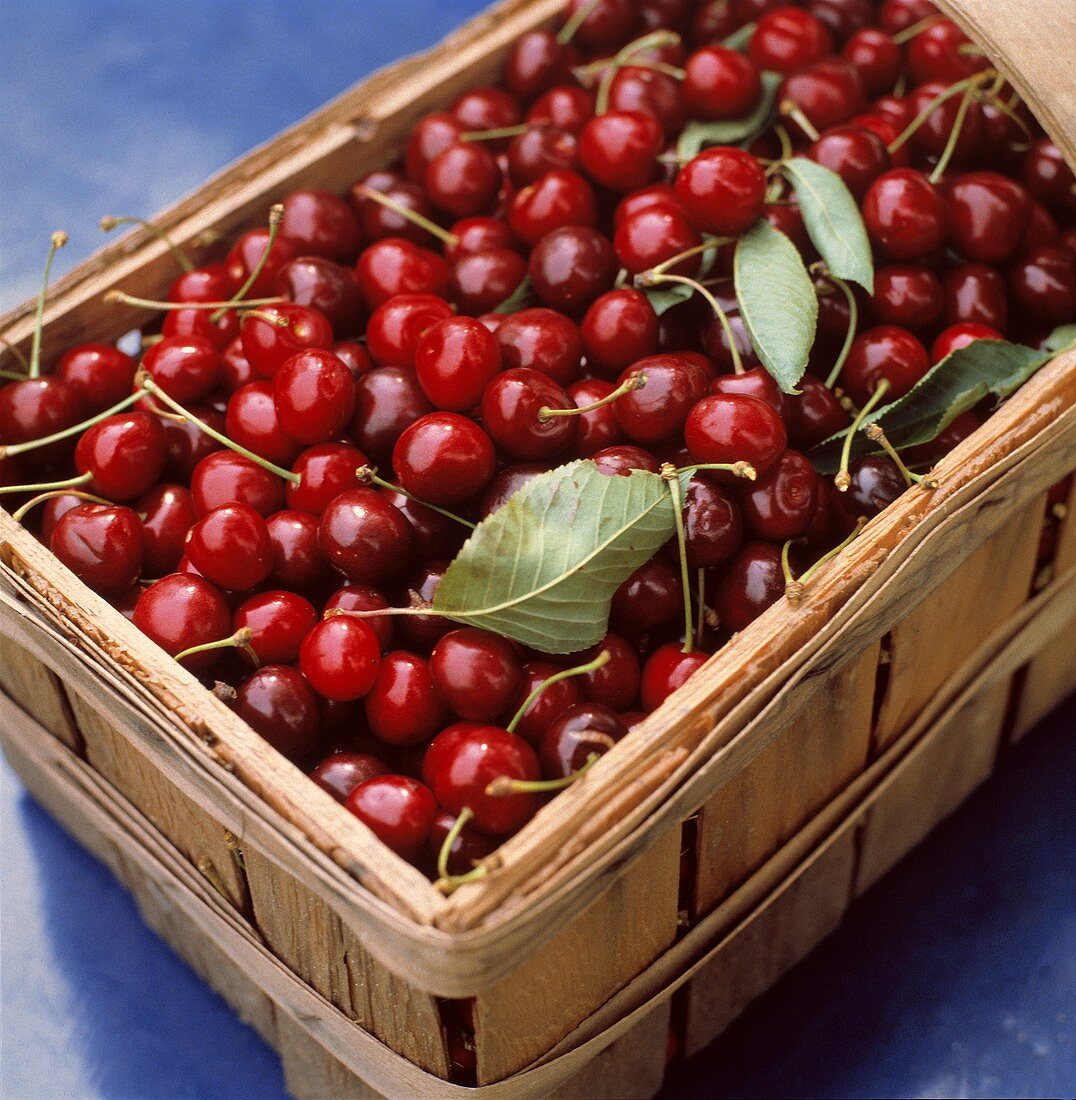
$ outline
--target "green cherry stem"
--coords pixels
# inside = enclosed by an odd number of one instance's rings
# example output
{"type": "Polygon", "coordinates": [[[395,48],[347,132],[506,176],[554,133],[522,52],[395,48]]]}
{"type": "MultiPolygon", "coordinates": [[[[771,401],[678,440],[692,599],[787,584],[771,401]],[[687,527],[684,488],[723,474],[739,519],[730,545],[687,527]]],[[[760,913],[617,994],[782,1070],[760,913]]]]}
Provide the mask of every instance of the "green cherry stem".
{"type": "Polygon", "coordinates": [[[142,218],[129,216],[117,217],[108,215],[101,218],[100,223],[101,230],[107,233],[122,225],[138,225],[165,244],[168,249],[182,270],[188,273],[195,270],[195,264],[184,251],[181,247],[177,245],[165,231],[151,222],[142,218]]]}
{"type": "Polygon", "coordinates": [[[398,485],[385,480],[378,476],[376,467],[365,466],[357,468],[356,477],[361,481],[368,484],[374,484],[391,491],[396,492],[422,506],[430,509],[461,525],[465,526],[473,530],[477,526],[470,521],[448,510],[422,500],[398,485]]]}
{"type": "Polygon", "coordinates": [[[656,265],[640,275],[640,278],[663,275],[684,260],[734,242],[737,238],[731,237],[719,237],[707,236],[702,243],[682,251],[656,265]]]}
{"type": "Polygon", "coordinates": [[[88,472],[63,480],[50,482],[11,486],[0,486],[0,495],[18,493],[36,493],[75,488],[86,484],[92,480],[92,472],[88,472]]]}
{"type": "Polygon", "coordinates": [[[846,281],[827,272],[827,278],[842,291],[849,305],[849,320],[848,329],[843,344],[833,367],[825,382],[826,388],[833,389],[842,371],[855,338],[858,325],[858,304],[854,294],[846,281]]]}
{"type": "Polygon", "coordinates": [[[678,473],[712,470],[728,471],[737,477],[752,481],[757,480],[757,472],[751,464],[745,461],[739,461],[732,463],[721,463],[693,464],[678,469],[678,473]]]}
{"type": "Polygon", "coordinates": [[[24,381],[28,378],[25,373],[19,373],[11,371],[0,370],[0,379],[11,381],[24,381]]]}
{"type": "Polygon", "coordinates": [[[438,854],[437,863],[437,871],[440,880],[448,880],[454,877],[458,878],[463,876],[450,876],[448,870],[448,860],[451,854],[452,846],[458,838],[467,824],[474,816],[473,811],[468,807],[464,807],[454,821],[452,826],[446,835],[438,854]]]}
{"type": "Polygon", "coordinates": [[[92,494],[78,490],[53,490],[41,493],[20,506],[12,515],[13,520],[21,523],[24,517],[35,507],[48,500],[68,495],[76,497],[87,502],[110,506],[113,502],[92,494]]]}
{"type": "Polygon", "coordinates": [[[662,29],[648,34],[625,45],[611,60],[599,62],[601,74],[595,100],[595,115],[602,115],[607,111],[609,98],[613,81],[620,68],[633,64],[632,59],[638,53],[668,45],[675,46],[680,44],[681,40],[680,36],[674,32],[662,29]]]}
{"type": "Polygon", "coordinates": [[[609,650],[604,650],[591,661],[579,666],[562,670],[549,677],[540,684],[529,694],[506,727],[508,732],[514,733],[518,725],[536,699],[550,686],[565,679],[595,671],[603,667],[611,660],[611,654],[609,650]]]}
{"type": "Polygon", "coordinates": [[[792,120],[812,142],[817,141],[820,136],[818,131],[797,103],[787,98],[779,103],[778,112],[780,117],[792,120]]]}
{"type": "Polygon", "coordinates": [[[895,464],[908,485],[919,484],[925,488],[932,489],[937,488],[938,484],[937,480],[929,474],[923,475],[912,472],[904,462],[898,451],[889,441],[880,425],[876,423],[871,423],[863,430],[868,439],[877,444],[895,464]]]}
{"type": "Polygon", "coordinates": [[[691,589],[687,557],[686,536],[683,518],[684,501],[682,497],[678,471],[672,463],[664,463],[661,468],[661,475],[668,485],[673,504],[678,551],[680,564],[685,624],[685,638],[682,652],[686,655],[692,652],[694,640],[694,626],[691,589]]]}
{"type": "Polygon", "coordinates": [[[856,523],[851,533],[836,546],[823,555],[796,580],[786,587],[786,595],[793,604],[797,603],[802,597],[806,584],[816,573],[821,567],[834,558],[856,539],[867,522],[867,517],[857,517],[856,523]]]}
{"type": "Polygon", "coordinates": [[[839,470],[834,479],[835,488],[841,492],[846,492],[850,488],[851,482],[849,471],[852,443],[856,434],[863,425],[866,418],[872,410],[876,408],[891,386],[887,379],[882,379],[875,390],[859,412],[846,433],[842,448],[839,470]]]}
{"type": "Polygon", "coordinates": [[[469,131],[459,134],[458,140],[464,142],[492,141],[511,138],[525,134],[531,127],[531,123],[522,123],[517,125],[480,131],[469,131]]]}
{"type": "Polygon", "coordinates": [[[28,375],[29,369],[29,362],[21,350],[15,345],[2,336],[0,336],[0,345],[11,353],[18,362],[22,368],[23,374],[11,376],[16,380],[22,380],[28,375]]]}
{"type": "Polygon", "coordinates": [[[579,416],[596,410],[612,403],[620,397],[643,388],[646,384],[646,377],[644,373],[637,371],[631,373],[626,380],[612,392],[603,398],[584,406],[568,409],[559,409],[546,406],[539,407],[538,420],[543,423],[555,418],[579,416]]]}
{"type": "Polygon", "coordinates": [[[791,546],[798,540],[794,539],[789,539],[783,543],[780,557],[782,572],[785,582],[786,588],[795,582],[795,578],[791,570],[790,557],[791,546]]]}
{"type": "Polygon", "coordinates": [[[520,780],[505,776],[501,776],[491,781],[485,789],[485,795],[492,797],[505,797],[513,794],[544,793],[558,791],[572,785],[586,773],[601,756],[597,753],[590,753],[585,763],[575,771],[561,778],[549,780],[520,780]]]}
{"type": "Polygon", "coordinates": [[[67,244],[68,238],[64,231],[55,231],[51,236],[49,249],[37,302],[35,324],[27,373],[28,379],[36,379],[40,374],[40,367],[43,321],[49,277],[56,252],[67,244]]]}
{"type": "Polygon", "coordinates": [[[969,86],[961,100],[944,149],[928,179],[931,184],[937,184],[944,174],[953,156],[969,110],[975,98],[975,86],[969,86]]]}
{"type": "Polygon", "coordinates": [[[700,648],[703,642],[705,627],[710,624],[708,612],[710,611],[705,602],[706,575],[704,569],[700,568],[697,572],[697,585],[696,598],[698,606],[698,619],[696,629],[695,645],[700,648]]]}
{"type": "Polygon", "coordinates": [[[960,95],[997,75],[996,70],[988,69],[951,85],[936,96],[924,107],[908,125],[888,146],[890,155],[900,149],[941,105],[956,95],[960,95]]]}
{"type": "Polygon", "coordinates": [[[582,25],[602,0],[589,0],[589,2],[581,4],[564,24],[556,36],[557,42],[563,46],[568,45],[582,25]]]}
{"type": "Polygon", "coordinates": [[[107,409],[84,421],[45,437],[20,443],[0,446],[0,458],[11,458],[80,434],[108,417],[120,412],[129,407],[141,399],[143,395],[138,391],[127,396],[107,409]]]}
{"type": "Polygon", "coordinates": [[[164,405],[225,447],[232,450],[293,485],[300,485],[301,479],[299,474],[286,470],[236,443],[192,414],[167,394],[145,373],[141,372],[136,381],[141,390],[152,395],[164,405]]]}
{"type": "MultiPolygon", "coordinates": [[[[157,311],[202,310],[227,310],[233,308],[236,303],[232,300],[211,302],[175,302],[147,299],[131,295],[116,288],[105,293],[104,300],[108,302],[116,302],[133,307],[157,311]]],[[[251,307],[278,304],[289,300],[281,296],[247,300],[242,305],[251,307]]]]}
{"type": "Polygon", "coordinates": [[[939,21],[942,17],[940,14],[936,13],[927,16],[912,24],[903,30],[893,35],[892,39],[895,44],[902,45],[933,25],[939,21]]]}
{"type": "Polygon", "coordinates": [[[258,262],[246,280],[233,296],[229,304],[219,309],[210,316],[211,323],[216,323],[224,314],[228,308],[233,308],[241,302],[260,276],[267,262],[280,230],[284,215],[284,205],[277,203],[270,208],[268,223],[269,230],[265,247],[258,262]]]}
{"type": "Polygon", "coordinates": [[[243,627],[227,638],[194,646],[184,650],[176,655],[174,659],[179,662],[188,657],[196,654],[229,648],[241,648],[254,663],[256,667],[260,667],[261,662],[251,645],[253,633],[250,627],[243,627]]]}
{"type": "Polygon", "coordinates": [[[396,201],[379,191],[364,186],[355,189],[366,198],[392,211],[413,224],[425,230],[450,248],[456,247],[459,243],[458,236],[450,232],[435,222],[414,210],[396,201]]]}

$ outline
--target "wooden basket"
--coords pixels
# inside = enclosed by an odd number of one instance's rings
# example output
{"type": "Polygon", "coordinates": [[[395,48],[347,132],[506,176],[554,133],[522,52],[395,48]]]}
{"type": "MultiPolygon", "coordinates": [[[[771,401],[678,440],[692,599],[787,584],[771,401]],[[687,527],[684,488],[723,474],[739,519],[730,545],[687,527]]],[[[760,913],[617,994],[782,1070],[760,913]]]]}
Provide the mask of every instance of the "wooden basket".
{"type": "MultiPolygon", "coordinates": [[[[500,867],[446,899],[76,578],[3,511],[0,515],[0,731],[7,756],[33,794],[132,889],[146,918],[282,1055],[289,1087],[297,1096],[471,1097],[477,1091],[449,1083],[445,1002],[471,997],[481,1097],[652,1096],[662,1081],[670,1024],[686,1054],[703,1046],[839,923],[847,907],[990,774],[999,754],[1076,685],[1076,648],[1052,643],[1076,631],[1076,489],[1063,520],[1047,510],[1046,490],[1076,469],[1076,354],[1057,358],[939,466],[939,489],[909,491],[817,576],[797,606],[784,599],[734,639],[697,676],[500,850],[500,867]],[[1045,563],[1037,553],[1044,523],[1056,527],[1056,549],[1045,563]]],[[[295,186],[342,188],[392,157],[417,117],[496,73],[508,46],[523,30],[552,21],[563,0],[507,0],[428,53],[383,71],[234,165],[155,220],[202,259],[205,230],[227,235],[263,216],[270,202],[295,186]]],[[[1047,62],[1076,37],[1076,9],[1062,0],[1040,5],[1030,26],[1007,1],[947,3],[1003,68],[1073,160],[1074,86],[1047,62]]],[[[51,353],[82,339],[114,340],[142,317],[102,298],[111,287],[158,298],[173,274],[165,247],[138,231],[104,249],[57,284],[46,313],[45,346],[51,353]]],[[[8,340],[26,343],[33,325],[28,306],[3,321],[8,340]]]]}

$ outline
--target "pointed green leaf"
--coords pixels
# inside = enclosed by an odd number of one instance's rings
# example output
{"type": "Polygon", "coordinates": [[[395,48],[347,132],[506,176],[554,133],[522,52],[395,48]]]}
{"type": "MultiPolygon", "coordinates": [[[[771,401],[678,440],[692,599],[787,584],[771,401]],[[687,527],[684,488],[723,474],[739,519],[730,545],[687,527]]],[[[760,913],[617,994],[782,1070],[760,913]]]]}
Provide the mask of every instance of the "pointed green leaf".
{"type": "MultiPolygon", "coordinates": [[[[866,417],[865,423],[879,422],[892,446],[898,450],[932,441],[958,416],[991,395],[1004,400],[1051,358],[1052,353],[998,340],[978,340],[951,353],[937,364],[903,397],[874,411],[866,417]]],[[[838,433],[811,450],[808,456],[821,473],[833,473],[838,469],[844,433],[838,433]]],[[[852,444],[852,458],[881,450],[860,431],[852,444]]]]}
{"type": "Polygon", "coordinates": [[[803,157],[794,157],[783,166],[782,173],[794,188],[808,234],[830,271],[839,278],[858,283],[869,293],[873,293],[873,264],[870,243],[858,205],[841,177],[822,165],[803,157]]]}
{"type": "Polygon", "coordinates": [[[690,299],[695,292],[693,288],[684,284],[667,283],[650,286],[644,286],[639,288],[648,300],[655,313],[659,316],[675,306],[683,303],[690,299]]]}
{"type": "Polygon", "coordinates": [[[677,155],[682,160],[690,160],[704,148],[717,145],[728,145],[751,141],[768,126],[774,113],[777,90],[783,77],[779,74],[766,71],[761,74],[762,89],[759,100],[752,112],[743,118],[710,122],[702,121],[690,122],[683,130],[677,145],[677,155]]]}
{"type": "Polygon", "coordinates": [[[1051,332],[1044,343],[1044,349],[1054,352],[1062,351],[1076,344],[1076,323],[1070,323],[1058,327],[1051,332]]]}
{"type": "Polygon", "coordinates": [[[459,622],[497,632],[545,653],[572,653],[597,644],[606,632],[611,598],[618,587],[672,536],[676,527],[671,495],[663,477],[642,470],[626,476],[605,476],[592,461],[576,461],[533,479],[478,526],[444,575],[433,601],[433,610],[459,622]]]}
{"type": "Polygon", "coordinates": [[[796,387],[806,368],[816,329],[818,306],[814,287],[799,252],[786,235],[774,228],[765,219],[761,219],[738,241],[734,261],[734,284],[741,315],[760,360],[786,393],[797,393],[796,387]]]}

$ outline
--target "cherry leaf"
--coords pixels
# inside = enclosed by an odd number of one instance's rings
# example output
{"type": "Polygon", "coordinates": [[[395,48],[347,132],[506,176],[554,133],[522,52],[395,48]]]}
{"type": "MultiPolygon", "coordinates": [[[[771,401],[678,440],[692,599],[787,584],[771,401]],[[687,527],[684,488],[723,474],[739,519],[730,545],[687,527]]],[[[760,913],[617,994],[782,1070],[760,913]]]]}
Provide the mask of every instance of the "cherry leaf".
{"type": "Polygon", "coordinates": [[[677,144],[677,156],[682,161],[690,160],[705,148],[718,145],[731,145],[751,141],[768,127],[775,110],[777,90],[783,78],[780,74],[765,71],[760,74],[762,88],[759,100],[752,112],[740,119],[713,121],[692,121],[684,128],[677,144]]]}
{"type": "Polygon", "coordinates": [[[792,240],[761,218],[738,242],[734,259],[734,284],[741,315],[753,345],[762,363],[786,393],[798,393],[796,386],[805,371],[816,330],[818,306],[814,285],[792,240]]]}
{"type": "Polygon", "coordinates": [[[1055,328],[1048,336],[1042,345],[1045,349],[1054,352],[1059,352],[1067,349],[1071,346],[1076,345],[1076,323],[1068,323],[1055,328]]]}
{"type": "MultiPolygon", "coordinates": [[[[1012,394],[1052,357],[1053,353],[999,340],[978,340],[952,352],[932,368],[906,395],[868,414],[863,423],[879,423],[892,446],[898,450],[931,442],[959,415],[989,396],[1002,400],[1012,394]]],[[[838,470],[845,433],[841,431],[808,452],[812,462],[821,473],[834,473],[838,470]]],[[[882,450],[860,431],[852,445],[851,454],[853,458],[882,450]]]]}
{"type": "Polygon", "coordinates": [[[874,274],[871,248],[865,226],[857,203],[841,177],[827,168],[804,157],[794,157],[783,166],[782,173],[794,189],[807,232],[831,273],[839,278],[857,283],[872,295],[874,274]]]}
{"type": "Polygon", "coordinates": [[[605,476],[592,461],[581,459],[534,478],[478,526],[449,567],[435,592],[433,611],[459,622],[496,632],[545,653],[572,653],[598,644],[606,632],[611,599],[619,586],[675,533],[675,515],[668,485],[660,475],[636,470],[625,476],[605,476]]]}

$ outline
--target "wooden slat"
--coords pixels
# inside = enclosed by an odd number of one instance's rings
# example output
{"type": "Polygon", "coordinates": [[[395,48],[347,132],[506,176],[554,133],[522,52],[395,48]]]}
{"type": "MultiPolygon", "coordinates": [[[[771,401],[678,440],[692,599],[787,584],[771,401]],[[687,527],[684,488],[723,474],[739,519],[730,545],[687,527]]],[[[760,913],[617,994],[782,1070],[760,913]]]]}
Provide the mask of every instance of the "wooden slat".
{"type": "Polygon", "coordinates": [[[77,753],[83,752],[81,738],[62,683],[54,673],[25,649],[0,632],[0,689],[26,709],[34,713],[40,724],[77,753]]]}

